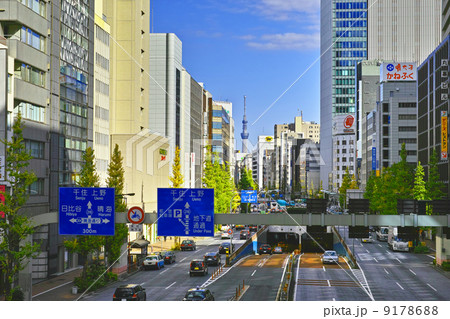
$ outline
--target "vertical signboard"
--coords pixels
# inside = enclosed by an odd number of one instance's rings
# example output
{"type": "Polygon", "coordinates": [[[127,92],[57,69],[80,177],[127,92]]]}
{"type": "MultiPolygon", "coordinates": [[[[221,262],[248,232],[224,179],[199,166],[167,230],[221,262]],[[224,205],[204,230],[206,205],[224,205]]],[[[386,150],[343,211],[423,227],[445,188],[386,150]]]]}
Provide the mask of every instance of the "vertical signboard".
{"type": "Polygon", "coordinates": [[[441,160],[447,160],[448,156],[448,115],[447,111],[441,111],[441,160]]]}
{"type": "Polygon", "coordinates": [[[376,169],[376,147],[372,147],[372,170],[375,171],[376,169]]]}

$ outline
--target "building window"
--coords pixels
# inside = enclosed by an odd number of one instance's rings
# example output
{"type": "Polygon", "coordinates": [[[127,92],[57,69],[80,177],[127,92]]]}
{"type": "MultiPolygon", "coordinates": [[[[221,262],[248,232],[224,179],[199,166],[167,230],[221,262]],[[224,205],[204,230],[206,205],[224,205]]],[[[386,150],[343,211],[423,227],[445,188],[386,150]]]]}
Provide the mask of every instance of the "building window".
{"type": "Polygon", "coordinates": [[[20,33],[21,35],[21,42],[25,43],[40,51],[45,52],[45,37],[24,26],[23,26],[20,33]]]}
{"type": "Polygon", "coordinates": [[[400,108],[416,108],[416,103],[414,102],[410,102],[412,103],[399,103],[398,106],[400,108]]]}
{"type": "Polygon", "coordinates": [[[27,191],[30,196],[43,195],[44,195],[44,180],[43,178],[39,178],[29,186],[27,191]]]}
{"type": "Polygon", "coordinates": [[[45,107],[40,106],[25,102],[19,101],[15,101],[14,113],[15,115],[19,112],[20,112],[23,118],[30,120],[44,123],[45,121],[45,107]]]}
{"type": "Polygon", "coordinates": [[[19,61],[15,61],[15,76],[20,79],[27,82],[43,87],[45,86],[45,72],[26,64],[19,61]]]}
{"type": "Polygon", "coordinates": [[[45,144],[44,142],[29,140],[24,140],[26,149],[30,154],[33,158],[40,159],[44,159],[44,154],[45,144]]]}

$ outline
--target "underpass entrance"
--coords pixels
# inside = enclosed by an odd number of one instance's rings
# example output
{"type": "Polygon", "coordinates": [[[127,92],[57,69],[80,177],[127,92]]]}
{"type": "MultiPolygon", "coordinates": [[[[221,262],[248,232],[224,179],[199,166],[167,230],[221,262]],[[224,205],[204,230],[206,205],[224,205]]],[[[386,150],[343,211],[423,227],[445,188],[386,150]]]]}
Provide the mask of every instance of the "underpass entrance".
{"type": "Polygon", "coordinates": [[[324,250],[333,250],[333,233],[310,233],[309,234],[303,233],[301,239],[301,253],[323,253],[324,250]]]}
{"type": "Polygon", "coordinates": [[[299,234],[295,233],[275,232],[270,232],[270,230],[267,234],[267,243],[270,245],[274,247],[278,246],[282,247],[284,252],[288,252],[290,253],[294,251],[295,249],[299,249],[300,238],[299,234]]]}

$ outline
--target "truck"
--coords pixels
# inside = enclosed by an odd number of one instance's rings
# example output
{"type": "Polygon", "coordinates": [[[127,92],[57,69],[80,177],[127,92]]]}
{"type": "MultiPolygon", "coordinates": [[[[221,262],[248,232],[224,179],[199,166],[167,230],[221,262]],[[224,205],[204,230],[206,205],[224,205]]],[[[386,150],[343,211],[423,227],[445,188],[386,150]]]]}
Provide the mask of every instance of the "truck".
{"type": "Polygon", "coordinates": [[[388,233],[388,245],[391,250],[396,251],[403,251],[408,252],[409,250],[409,246],[408,242],[403,240],[400,238],[398,238],[398,228],[393,226],[389,226],[388,233]]]}
{"type": "Polygon", "coordinates": [[[388,241],[389,227],[380,227],[376,232],[376,236],[377,240],[382,241],[388,241]]]}

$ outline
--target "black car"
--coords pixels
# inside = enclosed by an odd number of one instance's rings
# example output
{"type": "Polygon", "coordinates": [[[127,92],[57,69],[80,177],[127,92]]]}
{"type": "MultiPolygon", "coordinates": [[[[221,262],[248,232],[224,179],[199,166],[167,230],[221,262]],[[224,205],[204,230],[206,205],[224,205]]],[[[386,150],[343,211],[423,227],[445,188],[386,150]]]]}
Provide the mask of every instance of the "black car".
{"type": "Polygon", "coordinates": [[[219,253],[222,254],[230,253],[230,246],[233,252],[234,250],[235,245],[233,243],[232,248],[231,245],[229,242],[223,242],[219,247],[219,253]]]}
{"type": "Polygon", "coordinates": [[[183,301],[213,301],[215,300],[213,295],[210,291],[209,289],[196,287],[198,288],[195,288],[189,289],[184,298],[183,301]]]}
{"type": "Polygon", "coordinates": [[[258,226],[256,225],[249,225],[249,231],[252,232],[257,232],[258,230],[258,226]]]}
{"type": "Polygon", "coordinates": [[[204,261],[209,265],[215,265],[217,266],[221,264],[221,257],[219,253],[220,252],[209,252],[204,255],[204,261]]]}
{"type": "Polygon", "coordinates": [[[259,248],[258,252],[260,253],[258,254],[272,254],[272,247],[270,245],[266,244],[262,244],[259,248]]]}
{"type": "Polygon", "coordinates": [[[165,252],[161,252],[161,255],[164,260],[164,263],[167,264],[171,264],[175,262],[176,261],[176,257],[173,251],[163,251],[165,252]]]}
{"type": "Polygon", "coordinates": [[[208,274],[208,267],[207,263],[203,260],[199,259],[195,259],[191,261],[190,266],[190,274],[191,278],[194,274],[201,274],[204,276],[208,274]]]}
{"type": "Polygon", "coordinates": [[[196,243],[192,240],[183,240],[181,244],[181,249],[182,251],[187,250],[196,250],[196,243]]]}
{"type": "Polygon", "coordinates": [[[242,230],[240,233],[240,239],[248,239],[250,236],[250,232],[247,230],[242,230]]]}
{"type": "Polygon", "coordinates": [[[113,301],[145,301],[146,299],[146,294],[145,287],[144,289],[141,285],[135,284],[128,284],[126,285],[122,285],[116,288],[116,289],[113,295],[113,301]]]}

